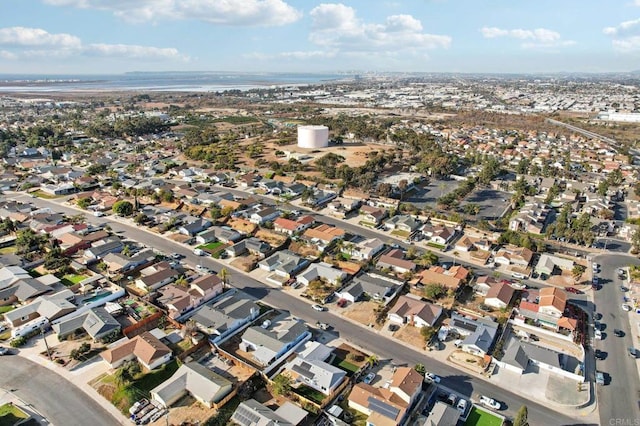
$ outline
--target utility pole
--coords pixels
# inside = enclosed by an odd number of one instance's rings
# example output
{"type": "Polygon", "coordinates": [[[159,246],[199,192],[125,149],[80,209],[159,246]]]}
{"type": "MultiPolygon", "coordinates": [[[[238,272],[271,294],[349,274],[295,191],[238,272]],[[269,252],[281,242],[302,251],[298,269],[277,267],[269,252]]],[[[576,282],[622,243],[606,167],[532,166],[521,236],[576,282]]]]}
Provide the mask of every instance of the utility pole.
{"type": "Polygon", "coordinates": [[[44,326],[43,326],[39,328],[44,341],[46,348],[48,357],[51,362],[53,362],[52,358],[46,337],[44,331],[44,326]]]}

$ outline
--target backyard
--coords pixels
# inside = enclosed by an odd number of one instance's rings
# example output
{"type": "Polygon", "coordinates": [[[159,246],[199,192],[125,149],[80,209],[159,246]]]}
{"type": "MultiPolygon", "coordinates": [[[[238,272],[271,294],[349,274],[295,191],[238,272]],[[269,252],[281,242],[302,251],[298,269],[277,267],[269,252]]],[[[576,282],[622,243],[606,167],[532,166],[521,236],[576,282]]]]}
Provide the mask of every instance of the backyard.
{"type": "Polygon", "coordinates": [[[89,275],[79,274],[66,274],[62,276],[61,281],[66,287],[69,287],[79,283],[89,277],[87,276],[89,275]]]}
{"type": "Polygon", "coordinates": [[[467,419],[464,424],[464,426],[500,426],[503,424],[503,420],[487,411],[478,408],[474,406],[470,412],[467,419]]]}
{"type": "Polygon", "coordinates": [[[8,403],[0,406],[0,426],[13,426],[19,422],[23,421],[29,417],[29,415],[11,403],[8,403]]]}
{"type": "Polygon", "coordinates": [[[304,397],[305,398],[314,402],[321,404],[326,396],[322,393],[308,386],[304,385],[301,385],[292,389],[293,392],[304,397]]]}
{"type": "Polygon", "coordinates": [[[136,401],[142,398],[149,398],[151,390],[172,376],[178,368],[178,364],[175,359],[170,362],[155,370],[145,373],[141,373],[135,376],[131,382],[119,383],[116,379],[116,373],[109,375],[101,376],[93,385],[99,393],[113,404],[117,408],[124,413],[127,414],[129,407],[136,401]]]}

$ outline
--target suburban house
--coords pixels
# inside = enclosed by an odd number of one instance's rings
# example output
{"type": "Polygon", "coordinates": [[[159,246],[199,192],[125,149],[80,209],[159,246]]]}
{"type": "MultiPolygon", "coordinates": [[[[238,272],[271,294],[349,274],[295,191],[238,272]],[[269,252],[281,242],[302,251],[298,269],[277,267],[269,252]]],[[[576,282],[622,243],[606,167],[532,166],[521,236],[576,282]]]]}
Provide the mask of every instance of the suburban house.
{"type": "Polygon", "coordinates": [[[343,247],[342,251],[350,256],[354,260],[362,261],[365,260],[369,260],[373,258],[385,248],[385,244],[381,240],[377,238],[372,238],[354,244],[352,243],[348,243],[343,247]]]}
{"type": "Polygon", "coordinates": [[[99,240],[92,243],[91,247],[84,250],[83,255],[85,264],[94,262],[103,258],[110,253],[118,253],[122,251],[124,247],[121,239],[116,237],[109,237],[104,239],[99,240]]]}
{"type": "Polygon", "coordinates": [[[533,256],[533,252],[526,248],[512,246],[508,246],[499,250],[494,256],[495,263],[505,265],[516,265],[524,268],[528,267],[532,260],[533,256]]]}
{"type": "Polygon", "coordinates": [[[469,252],[475,249],[476,249],[474,242],[474,239],[471,238],[467,236],[464,236],[458,240],[453,248],[457,251],[464,252],[469,252]]]}
{"type": "Polygon", "coordinates": [[[209,335],[212,342],[217,343],[221,340],[232,334],[246,324],[256,319],[259,314],[260,310],[258,305],[244,293],[236,292],[204,306],[197,310],[191,318],[196,324],[198,328],[209,335]]]}
{"type": "Polygon", "coordinates": [[[172,357],[172,350],[169,348],[150,332],[145,332],[115,347],[107,349],[100,354],[107,364],[113,369],[117,368],[127,361],[136,359],[146,370],[153,370],[170,361],[172,357]]]}
{"type": "Polygon", "coordinates": [[[217,275],[209,274],[200,277],[190,283],[188,289],[171,284],[164,287],[158,290],[160,294],[156,301],[166,308],[171,318],[177,318],[185,313],[190,311],[205,303],[223,292],[223,282],[217,275]]]}
{"type": "Polygon", "coordinates": [[[539,293],[538,312],[537,319],[540,324],[557,330],[559,321],[563,315],[566,307],[567,296],[564,290],[554,287],[545,287],[540,289],[539,293]]]}
{"type": "Polygon", "coordinates": [[[164,407],[169,407],[185,395],[191,396],[206,407],[210,408],[220,401],[231,392],[233,387],[232,382],[206,367],[196,362],[190,362],[180,366],[176,372],[168,379],[150,391],[152,399],[158,402],[164,407]]]}
{"type": "Polygon", "coordinates": [[[365,204],[360,207],[360,213],[363,222],[370,223],[374,225],[378,225],[389,215],[386,209],[381,208],[368,205],[365,204]]]}
{"type": "Polygon", "coordinates": [[[338,386],[345,380],[346,372],[325,361],[331,357],[332,349],[317,342],[307,342],[303,350],[298,353],[297,357],[286,364],[284,369],[286,373],[294,382],[293,387],[297,384],[303,384],[312,388],[326,395],[332,395],[338,386]]]}
{"type": "Polygon", "coordinates": [[[366,424],[370,425],[397,426],[404,424],[409,415],[413,405],[422,390],[424,377],[414,369],[410,367],[398,367],[393,375],[390,385],[386,388],[372,386],[361,382],[354,385],[348,399],[348,406],[368,416],[366,424]]]}
{"type": "Polygon", "coordinates": [[[184,235],[190,236],[194,236],[199,233],[207,229],[213,225],[209,220],[200,218],[194,218],[194,220],[187,222],[183,222],[183,224],[178,228],[178,232],[184,235]]]}
{"type": "Polygon", "coordinates": [[[333,199],[337,197],[337,193],[333,192],[320,190],[318,189],[314,189],[313,194],[306,199],[301,200],[312,207],[318,207],[323,205],[327,203],[333,199]]]}
{"type": "Polygon", "coordinates": [[[452,312],[449,324],[451,328],[456,330],[461,336],[465,336],[462,343],[461,348],[463,351],[478,356],[486,356],[490,351],[497,334],[499,324],[489,317],[479,317],[475,318],[467,315],[463,315],[457,312],[452,312]]]}
{"type": "Polygon", "coordinates": [[[303,231],[311,226],[312,222],[303,223],[298,220],[293,220],[279,217],[273,221],[275,232],[283,233],[291,236],[297,233],[303,232],[303,231]]]}
{"type": "Polygon", "coordinates": [[[107,265],[107,271],[112,274],[124,274],[135,269],[152,263],[155,259],[155,253],[150,249],[146,249],[137,253],[133,256],[128,256],[121,253],[109,253],[103,258],[103,262],[107,265]]]}
{"type": "Polygon", "coordinates": [[[440,266],[433,266],[420,272],[418,275],[420,276],[420,281],[423,285],[436,284],[440,284],[449,289],[456,290],[467,281],[470,271],[462,266],[453,266],[448,269],[445,269],[440,266]]]}
{"type": "MultiPolygon", "coordinates": [[[[0,306],[6,306],[15,304],[19,302],[25,302],[52,291],[54,289],[44,281],[50,276],[48,275],[35,278],[31,278],[31,276],[14,280],[4,286],[0,287],[0,306]]],[[[56,278],[58,282],[60,281],[56,278]]]]}
{"type": "Polygon", "coordinates": [[[270,320],[265,320],[262,325],[248,327],[241,336],[242,340],[239,346],[242,351],[246,352],[252,357],[254,361],[263,366],[267,366],[302,342],[309,339],[311,335],[305,323],[301,320],[292,316],[287,312],[282,312],[278,315],[270,320]]]}
{"type": "Polygon", "coordinates": [[[137,287],[143,290],[155,290],[176,280],[179,276],[179,272],[171,268],[168,262],[164,261],[150,266],[141,270],[141,274],[140,278],[136,279],[135,283],[137,287]]]}
{"type": "Polygon", "coordinates": [[[443,313],[443,308],[437,305],[418,299],[404,295],[401,295],[387,315],[388,319],[392,322],[400,324],[408,324],[420,328],[427,326],[431,327],[434,326],[443,313]]]}
{"type": "Polygon", "coordinates": [[[234,243],[244,238],[239,232],[227,227],[214,226],[209,229],[214,235],[217,240],[224,243],[234,243]]]}
{"type": "Polygon", "coordinates": [[[309,261],[301,257],[289,250],[282,250],[275,253],[269,257],[258,262],[260,269],[273,272],[279,276],[288,279],[295,275],[305,267],[308,265],[309,261]]]}
{"type": "MultiPolygon", "coordinates": [[[[3,318],[14,328],[40,317],[44,317],[51,321],[53,321],[75,311],[78,307],[73,303],[75,295],[68,289],[66,289],[54,294],[37,297],[28,304],[23,305],[5,313],[3,318]]],[[[21,279],[12,286],[0,291],[0,297],[6,297],[6,290],[16,289],[19,284],[23,281],[21,279]]]]}
{"type": "Polygon", "coordinates": [[[437,225],[433,226],[429,225],[425,225],[422,229],[422,233],[428,238],[430,242],[440,245],[445,246],[451,241],[453,240],[456,235],[456,230],[452,228],[442,225],[437,225]]]}
{"type": "Polygon", "coordinates": [[[346,233],[345,230],[326,224],[322,224],[314,228],[306,229],[302,235],[303,239],[313,244],[317,245],[318,249],[322,251],[334,242],[343,239],[346,233]]]}
{"type": "Polygon", "coordinates": [[[535,268],[536,272],[541,275],[544,274],[548,276],[553,275],[555,271],[559,270],[560,271],[571,272],[574,266],[574,262],[572,260],[563,258],[558,256],[550,255],[545,253],[541,255],[535,268]]]}
{"type": "Polygon", "coordinates": [[[251,237],[244,240],[240,241],[225,249],[225,253],[230,257],[235,257],[243,255],[247,253],[257,256],[259,259],[263,259],[269,253],[274,249],[267,243],[255,237],[251,237]]]}
{"type": "Polygon", "coordinates": [[[268,207],[255,212],[249,218],[250,222],[256,224],[261,225],[267,222],[271,222],[281,215],[280,211],[272,208],[268,207]]]}
{"type": "Polygon", "coordinates": [[[425,422],[424,425],[433,426],[447,426],[459,424],[458,423],[461,413],[456,408],[444,402],[440,401],[436,401],[425,422]]]}
{"type": "Polygon", "coordinates": [[[509,222],[509,229],[513,231],[526,232],[536,234],[542,234],[548,219],[551,208],[545,204],[537,202],[531,202],[525,204],[516,215],[509,222]]]}
{"type": "Polygon", "coordinates": [[[209,243],[217,241],[215,229],[208,229],[198,233],[195,238],[196,243],[200,244],[200,245],[209,243]]]}
{"type": "Polygon", "coordinates": [[[315,280],[320,279],[333,285],[338,285],[346,279],[347,275],[344,271],[334,268],[329,264],[321,262],[322,263],[313,263],[297,276],[297,281],[306,285],[315,280]]]}
{"type": "Polygon", "coordinates": [[[404,259],[404,252],[400,249],[393,249],[386,253],[380,256],[376,265],[377,269],[389,269],[397,273],[402,274],[415,271],[417,266],[414,262],[404,259]]]}
{"type": "Polygon", "coordinates": [[[403,286],[402,282],[379,275],[367,273],[353,279],[350,284],[336,293],[336,296],[349,302],[354,303],[359,300],[366,294],[374,300],[382,301],[385,303],[393,299],[403,286]]]}
{"type": "Polygon", "coordinates": [[[413,217],[409,215],[397,215],[392,217],[385,220],[384,225],[385,229],[392,231],[395,230],[401,231],[410,234],[417,230],[422,225],[419,221],[413,217]]]}
{"type": "Polygon", "coordinates": [[[497,283],[492,286],[488,291],[485,297],[484,302],[485,305],[498,309],[504,309],[508,307],[513,299],[515,292],[514,288],[509,285],[505,283],[497,283]]]}
{"type": "Polygon", "coordinates": [[[308,413],[303,409],[292,403],[287,401],[274,411],[253,399],[249,399],[240,403],[231,418],[232,423],[241,426],[298,426],[304,421],[308,413]]]}
{"type": "Polygon", "coordinates": [[[81,314],[68,319],[53,324],[52,327],[60,340],[62,340],[71,335],[86,333],[95,341],[97,341],[113,334],[117,333],[121,330],[121,326],[117,320],[102,307],[95,307],[81,314]]]}
{"type": "Polygon", "coordinates": [[[475,293],[476,293],[482,296],[486,296],[488,292],[492,287],[498,283],[498,282],[494,277],[490,276],[479,276],[475,281],[473,286],[475,293]]]}

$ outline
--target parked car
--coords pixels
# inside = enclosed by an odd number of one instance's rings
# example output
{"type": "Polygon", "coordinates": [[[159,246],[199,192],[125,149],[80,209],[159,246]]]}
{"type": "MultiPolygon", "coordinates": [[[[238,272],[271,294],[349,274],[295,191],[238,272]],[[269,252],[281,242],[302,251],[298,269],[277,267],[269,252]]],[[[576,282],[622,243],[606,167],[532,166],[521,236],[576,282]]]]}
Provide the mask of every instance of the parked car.
{"type": "Polygon", "coordinates": [[[599,329],[595,329],[594,334],[595,339],[598,340],[602,340],[602,333],[599,329]]]}
{"type": "Polygon", "coordinates": [[[614,329],[613,332],[617,337],[624,337],[625,335],[624,331],[623,331],[619,329],[614,329]]]}
{"type": "Polygon", "coordinates": [[[596,349],[594,353],[596,359],[600,360],[604,360],[607,356],[607,352],[604,352],[598,349],[596,349]]]}
{"type": "Polygon", "coordinates": [[[169,256],[173,259],[177,260],[182,259],[183,256],[181,254],[177,253],[173,253],[169,256]]]}
{"type": "Polygon", "coordinates": [[[501,406],[501,404],[497,401],[487,396],[481,395],[479,400],[480,404],[484,405],[495,410],[500,410],[501,406]]]}
{"type": "Polygon", "coordinates": [[[460,412],[460,413],[464,413],[466,409],[467,405],[467,401],[466,400],[461,398],[458,402],[458,403],[456,407],[460,412]]]}
{"type": "Polygon", "coordinates": [[[599,269],[599,264],[595,262],[592,263],[592,268],[594,272],[597,272],[599,269]]]}
{"type": "Polygon", "coordinates": [[[425,378],[426,380],[437,384],[440,383],[441,379],[440,377],[435,374],[430,372],[426,372],[425,374],[425,378]]]}
{"type": "Polygon", "coordinates": [[[311,306],[313,307],[312,308],[317,311],[322,312],[326,310],[326,308],[320,305],[316,304],[315,304],[311,306]]]}
{"type": "Polygon", "coordinates": [[[582,292],[576,288],[574,287],[568,287],[564,289],[569,293],[578,294],[582,294],[582,292]]]}
{"type": "Polygon", "coordinates": [[[0,356],[8,355],[10,352],[9,353],[9,348],[4,347],[0,347],[0,356]]]}
{"type": "Polygon", "coordinates": [[[598,371],[597,370],[595,374],[596,384],[599,385],[605,385],[605,380],[604,373],[598,371]]]}
{"type": "Polygon", "coordinates": [[[448,403],[453,406],[456,403],[457,397],[455,394],[451,393],[447,398],[447,403],[448,403]]]}
{"type": "Polygon", "coordinates": [[[317,326],[321,329],[324,330],[328,330],[332,327],[329,324],[321,322],[317,322],[316,325],[317,326]]]}
{"type": "Polygon", "coordinates": [[[454,341],[454,345],[456,348],[460,348],[462,346],[463,340],[459,339],[454,341]]]}
{"type": "Polygon", "coordinates": [[[371,384],[375,378],[376,377],[375,373],[370,373],[366,375],[363,380],[363,383],[367,384],[371,384]]]}
{"type": "Polygon", "coordinates": [[[631,306],[627,304],[622,304],[621,306],[623,310],[623,311],[627,312],[631,311],[631,306]]]}
{"type": "Polygon", "coordinates": [[[132,416],[136,414],[149,404],[149,402],[146,398],[135,402],[131,407],[130,406],[129,412],[132,416]]]}
{"type": "Polygon", "coordinates": [[[399,325],[395,324],[391,324],[388,326],[388,330],[392,332],[394,332],[398,330],[399,329],[399,325]]]}
{"type": "Polygon", "coordinates": [[[633,358],[637,358],[639,353],[639,350],[633,347],[629,347],[628,350],[628,355],[633,358]]]}
{"type": "Polygon", "coordinates": [[[510,284],[511,287],[518,290],[525,290],[527,287],[527,285],[523,283],[519,282],[514,282],[510,284]]]}
{"type": "Polygon", "coordinates": [[[629,290],[628,288],[624,286],[620,286],[620,291],[623,292],[628,292],[629,290]]]}
{"type": "Polygon", "coordinates": [[[348,303],[349,302],[345,299],[339,299],[337,303],[337,307],[338,306],[342,308],[346,307],[346,306],[348,303]]]}

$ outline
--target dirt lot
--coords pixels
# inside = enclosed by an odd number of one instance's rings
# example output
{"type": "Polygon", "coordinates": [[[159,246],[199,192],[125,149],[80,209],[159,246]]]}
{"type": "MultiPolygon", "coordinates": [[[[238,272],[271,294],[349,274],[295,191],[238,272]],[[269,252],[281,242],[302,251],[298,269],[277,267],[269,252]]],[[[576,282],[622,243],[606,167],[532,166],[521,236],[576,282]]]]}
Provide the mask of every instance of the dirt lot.
{"type": "Polygon", "coordinates": [[[259,239],[266,242],[273,247],[278,247],[282,245],[286,241],[288,237],[284,235],[273,232],[266,229],[260,229],[255,236],[259,239]]]}
{"type": "Polygon", "coordinates": [[[379,306],[379,303],[371,301],[367,301],[363,302],[359,302],[352,304],[343,311],[343,315],[353,320],[366,325],[372,324],[374,328],[378,330],[382,328],[382,324],[377,324],[376,321],[375,309],[379,306]]]}
{"type": "Polygon", "coordinates": [[[316,246],[302,242],[297,242],[295,241],[290,244],[289,249],[295,253],[303,257],[316,257],[320,255],[320,251],[318,250],[316,246]]]}
{"type": "Polygon", "coordinates": [[[228,226],[239,232],[247,234],[251,234],[257,229],[257,225],[252,223],[247,220],[239,218],[231,218],[227,223],[228,226]]]}
{"type": "Polygon", "coordinates": [[[191,237],[183,234],[177,233],[173,233],[175,234],[167,235],[171,240],[181,243],[185,243],[187,240],[191,239],[191,237]]]}
{"type": "Polygon", "coordinates": [[[477,373],[482,374],[485,370],[486,366],[482,357],[475,356],[465,352],[461,351],[455,351],[450,354],[448,360],[452,363],[458,365],[462,367],[473,371],[477,373]]]}
{"type": "Polygon", "coordinates": [[[253,270],[258,259],[255,255],[250,255],[248,256],[240,256],[230,262],[231,266],[242,270],[246,272],[253,270]]]}
{"type": "Polygon", "coordinates": [[[553,275],[548,278],[547,281],[549,284],[560,287],[566,287],[575,285],[576,281],[573,277],[571,272],[567,271],[560,275],[553,275]]]}
{"type": "Polygon", "coordinates": [[[424,339],[420,332],[420,328],[409,325],[404,325],[397,331],[393,333],[394,337],[417,348],[422,349],[426,348],[425,347],[424,339]]]}

